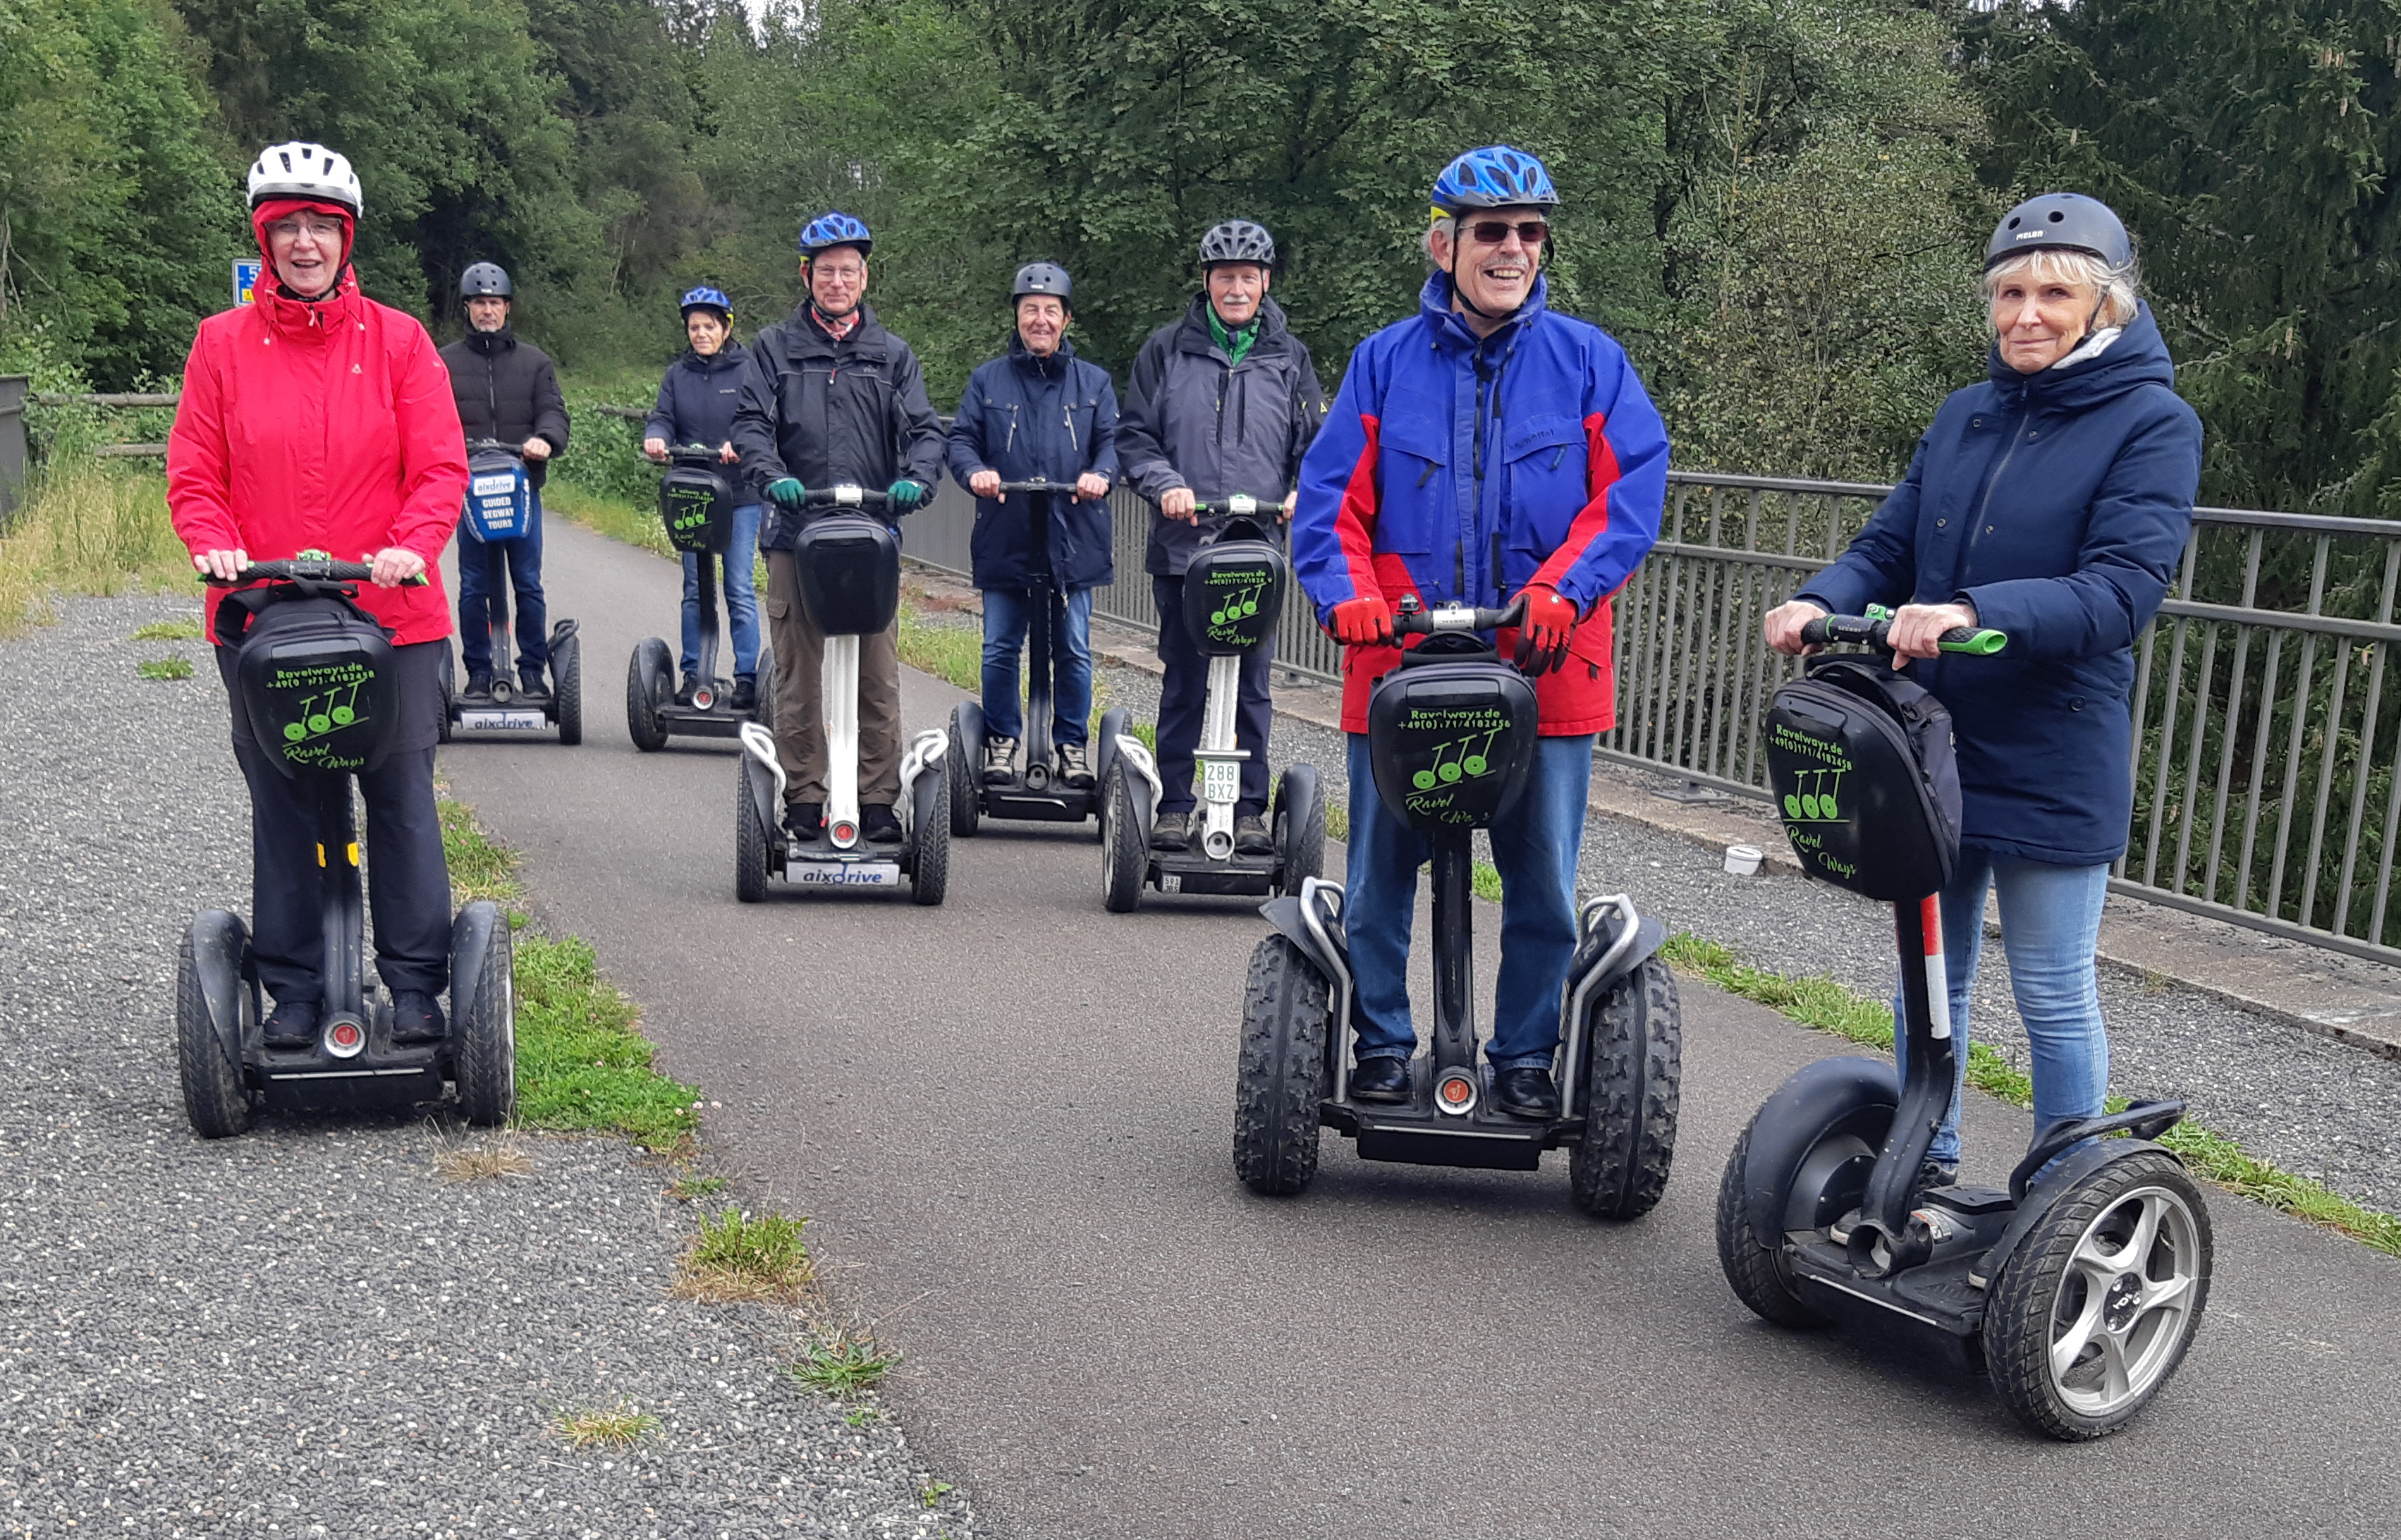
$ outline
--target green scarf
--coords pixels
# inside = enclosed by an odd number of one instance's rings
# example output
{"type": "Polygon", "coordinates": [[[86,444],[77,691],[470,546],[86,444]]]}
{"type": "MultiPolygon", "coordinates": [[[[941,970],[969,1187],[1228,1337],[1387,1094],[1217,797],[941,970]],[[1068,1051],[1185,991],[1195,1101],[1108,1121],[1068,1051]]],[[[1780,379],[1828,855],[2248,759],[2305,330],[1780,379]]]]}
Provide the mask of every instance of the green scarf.
{"type": "Polygon", "coordinates": [[[1255,315],[1252,322],[1241,328],[1229,331],[1224,324],[1212,306],[1204,306],[1213,340],[1228,357],[1231,364],[1238,366],[1257,339],[1260,332],[1259,317],[1255,315]]]}

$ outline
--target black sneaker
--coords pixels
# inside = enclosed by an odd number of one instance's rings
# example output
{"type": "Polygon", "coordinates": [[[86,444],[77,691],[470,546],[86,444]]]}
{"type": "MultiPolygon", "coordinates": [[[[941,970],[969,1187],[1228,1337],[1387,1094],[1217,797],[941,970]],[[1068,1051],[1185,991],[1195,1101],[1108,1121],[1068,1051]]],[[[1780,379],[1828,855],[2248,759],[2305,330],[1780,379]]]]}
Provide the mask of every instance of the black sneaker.
{"type": "Polygon", "coordinates": [[[281,1051],[308,1050],[317,1045],[321,1002],[314,1000],[301,1001],[279,1001],[263,1024],[264,1042],[268,1048],[281,1051]]]}
{"type": "Polygon", "coordinates": [[[1955,1186],[1959,1168],[1956,1162],[1945,1162],[1929,1158],[1922,1162],[1918,1175],[1917,1187],[1920,1190],[1955,1186]]]}
{"type": "Polygon", "coordinates": [[[1056,749],[1059,776],[1068,786],[1078,789],[1090,789],[1095,785],[1095,777],[1088,760],[1085,746],[1062,744],[1056,749]]]}
{"type": "Polygon", "coordinates": [[[866,843],[875,846],[897,846],[904,843],[904,832],[893,807],[887,804],[862,804],[860,811],[861,834],[866,843]]]}
{"type": "Polygon", "coordinates": [[[392,1026],[391,1039],[395,1045],[410,1045],[438,1042],[446,1036],[446,1024],[440,1005],[427,993],[412,990],[394,991],[392,1001],[392,1026]]]}
{"type": "Polygon", "coordinates": [[[1259,814],[1239,815],[1234,822],[1234,850],[1237,855],[1255,857],[1271,856],[1275,853],[1274,841],[1259,814]]]}
{"type": "Polygon", "coordinates": [[[1349,1094],[1355,1100],[1390,1104],[1408,1102],[1413,1094],[1409,1061],[1400,1057],[1382,1055],[1359,1061],[1349,1079],[1349,1094]]]}
{"type": "Polygon", "coordinates": [[[823,804],[818,803],[789,803],[786,807],[784,827],[793,837],[804,842],[813,842],[822,838],[824,832],[823,804]]]}
{"type": "Polygon", "coordinates": [[[1189,847],[1189,818],[1187,812],[1161,812],[1156,818],[1149,843],[1151,849],[1167,852],[1183,852],[1189,847]]]}
{"type": "Polygon", "coordinates": [[[679,684],[675,693],[674,699],[676,704],[682,707],[691,707],[699,685],[696,674],[687,672],[682,674],[679,684]]]}
{"type": "Polygon", "coordinates": [[[1008,785],[1015,779],[1013,763],[1017,746],[1017,738],[1003,736],[990,736],[985,739],[982,773],[983,781],[989,785],[1008,785]]]}
{"type": "Polygon", "coordinates": [[[548,691],[544,670],[538,668],[520,669],[520,694],[525,696],[539,698],[547,696],[548,691]]]}
{"type": "Polygon", "coordinates": [[[1503,1112],[1515,1117],[1536,1120],[1557,1119],[1561,1113],[1561,1101],[1548,1069],[1538,1066],[1502,1070],[1495,1074],[1492,1086],[1495,1105],[1503,1112]]]}
{"type": "Polygon", "coordinates": [[[472,697],[487,697],[492,694],[493,675],[488,672],[469,674],[462,694],[472,697]]]}
{"type": "Polygon", "coordinates": [[[730,701],[730,708],[736,713],[748,714],[755,710],[758,705],[759,692],[755,676],[736,676],[730,701]]]}

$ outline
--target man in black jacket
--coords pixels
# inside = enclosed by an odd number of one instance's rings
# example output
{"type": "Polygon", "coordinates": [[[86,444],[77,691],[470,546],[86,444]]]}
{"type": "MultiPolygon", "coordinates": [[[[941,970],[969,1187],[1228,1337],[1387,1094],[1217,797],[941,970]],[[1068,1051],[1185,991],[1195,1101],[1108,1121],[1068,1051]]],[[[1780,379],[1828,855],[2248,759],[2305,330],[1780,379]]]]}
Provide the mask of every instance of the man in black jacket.
{"type": "MultiPolygon", "coordinates": [[[[1192,645],[1182,619],[1184,572],[1200,542],[1195,505],[1242,494],[1281,503],[1288,520],[1302,457],[1326,409],[1308,349],[1288,332],[1283,312],[1267,295],[1276,254],[1269,231],[1249,220],[1228,220],[1210,228],[1200,244],[1204,287],[1182,319],[1151,334],[1135,360],[1119,430],[1119,454],[1129,482],[1156,507],[1146,559],[1159,615],[1159,655],[1165,667],[1156,736],[1163,788],[1151,845],[1159,850],[1183,851],[1189,842],[1195,752],[1202,726],[1208,660],[1192,645]]],[[[1271,641],[1242,660],[1236,726],[1238,746],[1246,752],[1236,812],[1236,849],[1245,855],[1273,854],[1273,841],[1263,821],[1269,797],[1271,641]]]]}
{"type": "MultiPolygon", "coordinates": [[[[819,690],[825,639],[801,603],[793,549],[804,514],[805,488],[853,485],[888,491],[894,516],[923,506],[940,472],[942,437],[914,352],[863,307],[872,238],[863,222],[835,211],[810,221],[801,233],[802,273],[809,295],[787,319],[761,329],[754,340],[734,419],[733,440],[747,478],[763,488],[771,507],[761,541],[769,567],[768,613],[774,656],[775,731],[787,786],[786,827],[803,841],[819,837],[830,778],[819,690]]],[[[901,754],[897,623],[884,634],[860,638],[858,694],[860,832],[870,845],[898,846],[903,836],[896,813],[901,754]]]]}
{"type": "Polygon", "coordinates": [[[1011,285],[1015,324],[1008,352],[979,366],[971,376],[950,434],[949,460],[954,477],[979,499],[971,549],[973,580],[983,595],[982,701],[986,732],[982,776],[989,784],[1009,784],[1021,728],[1020,653],[1031,625],[1047,626],[1054,681],[1052,733],[1059,776],[1069,786],[1090,789],[1095,780],[1086,750],[1091,699],[1091,615],[1094,587],[1114,582],[1112,529],[1106,500],[1117,473],[1117,397],[1107,371],[1077,356],[1064,335],[1072,320],[1070,276],[1054,263],[1039,262],[1022,266],[1011,285]],[[1048,479],[1073,492],[1003,494],[1003,482],[1048,479]]]}
{"type": "Polygon", "coordinates": [[[440,351],[450,376],[466,441],[494,440],[521,451],[529,486],[527,530],[516,540],[486,543],[463,519],[458,532],[460,560],[459,621],[469,694],[489,694],[495,669],[508,665],[492,657],[489,600],[504,582],[514,586],[518,674],[526,694],[542,694],[549,658],[546,605],[541,579],[542,542],[541,495],[549,459],[569,445],[569,421],[552,360],[539,349],[517,338],[508,323],[514,291],[507,273],[493,263],[476,263],[462,274],[460,291],[470,327],[468,335],[440,351]]]}

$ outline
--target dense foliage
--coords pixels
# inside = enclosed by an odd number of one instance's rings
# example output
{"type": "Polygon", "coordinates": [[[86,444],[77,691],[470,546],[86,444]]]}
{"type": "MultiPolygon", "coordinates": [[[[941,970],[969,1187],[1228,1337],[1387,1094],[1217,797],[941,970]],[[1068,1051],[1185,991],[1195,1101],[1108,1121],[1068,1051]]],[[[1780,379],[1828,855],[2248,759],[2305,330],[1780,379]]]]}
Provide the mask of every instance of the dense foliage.
{"type": "Polygon", "coordinates": [[[1190,293],[1199,231],[1232,213],[1269,223],[1283,251],[1276,289],[1331,380],[1351,345],[1413,304],[1426,183],[1458,148],[1505,138],[1545,155],[1565,192],[1552,299],[1626,339],[1669,418],[1681,464],[1793,474],[1890,475],[1940,396],[1983,368],[1973,271],[1982,231],[2015,194],[2058,184],[2112,198],[2136,227],[2189,392],[2211,423],[2213,495],[2401,513],[2394,197],[2386,173],[2400,117],[2394,0],[2081,0],[2075,7],[1898,0],[1529,0],[1495,10],[1427,0],[794,0],[752,11],[734,0],[0,0],[0,363],[118,386],[171,370],[247,241],[239,215],[239,172],[266,140],[322,137],[359,162],[370,200],[358,259],[369,291],[451,327],[457,273],[491,257],[518,277],[521,324],[587,378],[632,379],[675,351],[674,294],[697,281],[728,288],[747,330],[796,298],[792,234],[806,213],[841,205],[878,228],[871,303],[919,349],[942,403],[1003,339],[1008,272],[1038,256],[1074,270],[1079,346],[1116,368],[1190,293]]]}

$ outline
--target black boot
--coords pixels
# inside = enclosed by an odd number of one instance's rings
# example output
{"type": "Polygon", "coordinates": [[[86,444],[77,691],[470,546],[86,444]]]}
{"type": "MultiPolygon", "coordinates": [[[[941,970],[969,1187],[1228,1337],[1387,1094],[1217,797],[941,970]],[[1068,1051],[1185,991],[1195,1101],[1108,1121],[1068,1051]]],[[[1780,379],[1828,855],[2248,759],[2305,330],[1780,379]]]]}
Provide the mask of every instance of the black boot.
{"type": "Polygon", "coordinates": [[[784,820],[784,827],[791,836],[804,843],[811,843],[822,838],[824,832],[823,805],[818,803],[796,803],[787,804],[784,820]]]}
{"type": "Polygon", "coordinates": [[[1350,1077],[1349,1093],[1355,1100],[1381,1103],[1402,1103],[1409,1101],[1413,1094],[1409,1064],[1406,1059],[1386,1055],[1361,1060],[1350,1077]]]}
{"type": "Polygon", "coordinates": [[[1515,1117],[1536,1120],[1557,1119],[1561,1113],[1561,1101],[1548,1069],[1536,1066],[1498,1071],[1493,1078],[1494,1102],[1501,1111],[1515,1117]]]}
{"type": "Polygon", "coordinates": [[[737,714],[748,714],[756,709],[758,703],[758,685],[755,676],[736,676],[730,701],[730,708],[737,714]]]}
{"type": "Polygon", "coordinates": [[[393,993],[391,1041],[396,1045],[411,1045],[438,1042],[447,1035],[443,1011],[432,997],[421,991],[400,990],[393,993]]]}
{"type": "Polygon", "coordinates": [[[892,805],[870,804],[860,807],[861,834],[867,844],[879,846],[899,846],[904,841],[904,832],[892,805]]]}
{"type": "Polygon", "coordinates": [[[308,1050],[314,1047],[318,1040],[320,1002],[315,999],[278,1002],[263,1024],[264,1042],[268,1048],[281,1051],[308,1050]]]}

